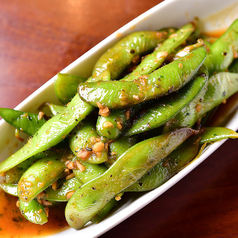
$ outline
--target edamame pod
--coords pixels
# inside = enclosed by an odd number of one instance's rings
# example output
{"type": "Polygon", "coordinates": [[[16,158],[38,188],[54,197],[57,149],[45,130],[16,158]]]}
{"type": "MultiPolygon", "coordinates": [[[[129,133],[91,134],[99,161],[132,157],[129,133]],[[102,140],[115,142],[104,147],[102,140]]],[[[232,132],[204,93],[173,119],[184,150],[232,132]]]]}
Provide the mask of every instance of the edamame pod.
{"type": "Polygon", "coordinates": [[[160,66],[165,60],[169,54],[186,40],[194,30],[194,27],[192,23],[188,23],[182,27],[173,34],[170,35],[169,38],[162,42],[161,46],[158,47],[150,54],[136,67],[132,73],[131,73],[122,79],[126,81],[131,81],[143,75],[146,75],[152,72],[160,66]]]}
{"type": "Polygon", "coordinates": [[[221,127],[203,127],[204,132],[191,138],[183,143],[180,147],[173,151],[173,152],[163,159],[141,178],[125,190],[124,192],[131,192],[138,191],[136,192],[148,191],[156,188],[161,185],[182,169],[195,158],[199,150],[200,145],[205,143],[209,143],[224,139],[229,139],[227,138],[233,139],[238,138],[238,133],[230,129],[221,127]]]}
{"type": "Polygon", "coordinates": [[[65,168],[65,164],[64,162],[61,158],[57,157],[47,157],[39,160],[30,167],[22,176],[18,183],[18,197],[19,197],[21,201],[26,202],[32,201],[37,195],[43,191],[50,185],[60,178],[59,177],[63,174],[65,168]]]}
{"type": "Polygon", "coordinates": [[[48,150],[40,153],[32,157],[27,160],[26,160],[9,170],[5,172],[5,179],[6,183],[11,183],[11,184],[15,183],[19,183],[18,182],[23,174],[33,163],[42,158],[49,156],[54,156],[58,153],[52,150],[48,150]]]}
{"type": "Polygon", "coordinates": [[[207,82],[208,78],[208,73],[205,67],[201,67],[201,68],[197,76],[190,82],[177,92],[169,95],[167,97],[161,98],[160,102],[154,107],[150,108],[134,121],[132,126],[125,134],[126,136],[130,136],[150,130],[158,127],[162,125],[167,121],[176,115],[183,107],[194,99],[199,93],[203,88],[207,82]]]}
{"type": "Polygon", "coordinates": [[[53,187],[48,187],[44,192],[44,196],[41,198],[48,201],[63,202],[67,202],[75,191],[83,184],[75,177],[72,178],[67,180],[66,180],[56,189],[51,188],[53,187]]]}
{"type": "Polygon", "coordinates": [[[206,113],[211,110],[217,106],[232,95],[238,91],[238,74],[234,73],[225,72],[221,72],[212,76],[208,81],[207,85],[192,102],[184,107],[176,116],[166,123],[164,127],[163,132],[167,132],[175,128],[182,127],[192,127],[197,121],[200,118],[206,113]]]}
{"type": "Polygon", "coordinates": [[[96,223],[96,224],[102,221],[109,213],[117,204],[117,202],[115,198],[111,199],[97,214],[91,219],[91,222],[96,223]]]}
{"type": "Polygon", "coordinates": [[[104,72],[108,74],[110,79],[116,79],[122,72],[132,61],[136,55],[145,54],[153,50],[160,43],[166,39],[168,34],[167,31],[143,31],[135,32],[123,38],[112,47],[105,52],[100,58],[95,65],[93,70],[92,77],[95,78],[100,77],[98,76],[104,72]]]}
{"type": "Polygon", "coordinates": [[[13,196],[18,196],[17,189],[18,185],[16,184],[4,183],[0,183],[0,188],[5,192],[13,196]]]}
{"type": "Polygon", "coordinates": [[[193,51],[185,56],[174,61],[169,64],[162,67],[148,75],[145,75],[136,80],[129,82],[116,81],[83,83],[78,86],[78,91],[81,98],[96,107],[99,105],[105,106],[111,109],[125,108],[139,103],[145,101],[163,96],[178,90],[186,84],[197,72],[203,63],[206,56],[206,50],[202,47],[193,51]]]}
{"type": "Polygon", "coordinates": [[[96,125],[96,129],[99,135],[105,137],[109,140],[111,139],[113,140],[120,136],[121,132],[123,131],[125,127],[126,115],[126,110],[113,110],[115,111],[111,111],[109,116],[106,117],[99,115],[96,125]]]}
{"type": "Polygon", "coordinates": [[[231,129],[223,127],[205,127],[205,132],[200,135],[201,138],[199,142],[201,144],[215,142],[224,139],[233,139],[238,138],[238,133],[234,131],[231,129]]]}
{"type": "MultiPolygon", "coordinates": [[[[114,140],[118,138],[126,129],[131,122],[131,118],[137,113],[142,110],[142,109],[145,105],[145,103],[140,103],[129,108],[120,110],[120,109],[116,110],[112,110],[110,111],[110,115],[106,117],[104,116],[99,115],[98,120],[97,118],[96,129],[98,134],[108,139],[109,140],[114,140]]],[[[149,105],[148,101],[147,103],[147,107],[149,105]]]]}
{"type": "Polygon", "coordinates": [[[67,74],[58,73],[54,84],[54,87],[56,95],[60,101],[64,104],[66,104],[74,97],[77,92],[77,88],[78,84],[85,82],[86,80],[85,78],[78,76],[67,74]]]}
{"type": "Polygon", "coordinates": [[[32,157],[25,161],[24,161],[18,165],[9,170],[5,172],[5,179],[7,183],[17,183],[23,174],[36,160],[34,157],[32,157]]]}
{"type": "MultiPolygon", "coordinates": [[[[82,171],[77,168],[78,169],[73,169],[73,171],[75,175],[76,178],[83,184],[103,174],[107,169],[107,168],[104,164],[92,164],[81,160],[80,162],[84,168],[84,170],[82,171]]],[[[72,161],[74,161],[78,160],[77,156],[76,158],[75,156],[72,161]]]]}
{"type": "Polygon", "coordinates": [[[46,112],[44,111],[48,111],[46,113],[47,116],[51,117],[55,116],[60,113],[61,113],[65,110],[65,106],[59,105],[54,104],[50,103],[47,102],[40,106],[41,111],[46,112]]]}
{"type": "Polygon", "coordinates": [[[70,148],[75,155],[81,160],[85,161],[89,163],[98,164],[105,162],[108,159],[108,155],[106,147],[105,140],[99,136],[98,135],[96,131],[95,125],[95,121],[88,120],[81,123],[73,130],[69,139],[69,144],[70,148]]]}
{"type": "Polygon", "coordinates": [[[135,138],[137,137],[130,137],[122,136],[117,139],[116,140],[109,143],[109,158],[106,164],[109,168],[121,155],[131,147],[136,144],[137,139],[135,138]]]}
{"type": "Polygon", "coordinates": [[[40,118],[38,114],[36,114],[25,112],[20,111],[12,109],[4,108],[0,108],[0,116],[7,122],[14,127],[25,133],[29,135],[34,135],[45,122],[46,122],[44,118],[40,118]]]}
{"type": "Polygon", "coordinates": [[[76,229],[80,229],[82,227],[96,215],[115,195],[119,193],[142,177],[146,172],[175,149],[188,138],[192,135],[198,133],[198,132],[188,128],[181,128],[170,133],[149,139],[136,144],[128,150],[102,175],[88,182],[75,192],[67,204],[65,212],[66,219],[70,226],[76,229]]]}
{"type": "Polygon", "coordinates": [[[33,200],[29,202],[24,202],[20,200],[19,203],[19,208],[22,215],[29,221],[33,223],[42,225],[48,222],[48,218],[46,210],[46,208],[42,205],[37,202],[37,200],[33,200]]]}
{"type": "Polygon", "coordinates": [[[205,66],[207,66],[209,71],[209,75],[212,75],[212,73],[220,71],[226,70],[232,62],[235,56],[238,52],[238,19],[236,19],[225,32],[222,36],[221,36],[214,42],[210,48],[209,52],[206,59],[204,63],[205,66]]]}
{"type": "Polygon", "coordinates": [[[194,159],[198,152],[199,148],[199,143],[191,143],[186,143],[186,146],[181,145],[181,147],[175,150],[170,154],[166,157],[164,158],[157,164],[146,173],[143,177],[127,188],[126,187],[125,192],[138,192],[149,191],[158,187],[167,181],[173,176],[177,173],[189,163],[193,159],[194,159]]]}

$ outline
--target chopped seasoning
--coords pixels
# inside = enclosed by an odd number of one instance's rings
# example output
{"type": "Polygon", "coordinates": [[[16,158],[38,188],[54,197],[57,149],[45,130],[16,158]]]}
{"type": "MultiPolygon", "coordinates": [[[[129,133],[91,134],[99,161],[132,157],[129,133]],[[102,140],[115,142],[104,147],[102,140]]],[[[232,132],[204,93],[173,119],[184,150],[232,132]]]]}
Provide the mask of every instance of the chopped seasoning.
{"type": "Polygon", "coordinates": [[[70,173],[70,174],[66,176],[66,180],[68,180],[74,177],[76,175],[74,173],[70,173]]]}
{"type": "Polygon", "coordinates": [[[106,117],[110,115],[110,111],[108,107],[103,106],[101,103],[98,102],[96,103],[99,109],[99,115],[106,117]]]}
{"type": "Polygon", "coordinates": [[[39,120],[43,118],[44,114],[41,110],[38,114],[38,118],[39,120]]]}
{"type": "Polygon", "coordinates": [[[117,122],[117,128],[121,130],[122,128],[122,123],[121,122],[117,122]]]}
{"type": "Polygon", "coordinates": [[[45,206],[51,206],[53,204],[49,202],[50,201],[42,200],[42,204],[45,206]]]}
{"type": "Polygon", "coordinates": [[[75,169],[75,165],[73,161],[71,161],[67,164],[67,168],[70,170],[75,169]]]}
{"type": "Polygon", "coordinates": [[[126,120],[129,120],[131,115],[131,114],[130,110],[128,110],[125,112],[126,120]]]}
{"type": "Polygon", "coordinates": [[[167,57],[168,56],[168,52],[164,51],[159,51],[156,55],[156,59],[159,60],[160,60],[167,57]]]}
{"type": "Polygon", "coordinates": [[[114,127],[113,123],[109,121],[105,121],[103,125],[104,128],[114,128],[114,127]]]}
{"type": "Polygon", "coordinates": [[[57,181],[56,181],[52,184],[52,188],[55,192],[57,188],[57,181]]]}
{"type": "Polygon", "coordinates": [[[92,150],[93,148],[93,152],[100,152],[104,150],[104,143],[102,142],[98,142],[94,144],[92,150]]]}
{"type": "Polygon", "coordinates": [[[72,191],[70,192],[69,192],[66,194],[66,198],[69,199],[70,199],[75,192],[76,191],[72,191]]]}
{"type": "Polygon", "coordinates": [[[82,149],[78,152],[80,153],[77,153],[77,156],[83,160],[87,160],[90,156],[92,152],[93,151],[89,151],[86,149],[82,149]]]}
{"type": "Polygon", "coordinates": [[[200,111],[202,107],[201,104],[197,104],[195,108],[197,112],[201,112],[200,111]]]}
{"type": "Polygon", "coordinates": [[[121,195],[116,195],[115,198],[116,201],[120,201],[121,199],[121,195]]]}
{"type": "Polygon", "coordinates": [[[85,167],[77,160],[75,161],[76,167],[77,167],[79,171],[83,172],[85,169],[85,167]]]}
{"type": "Polygon", "coordinates": [[[39,214],[41,214],[43,211],[43,209],[40,209],[36,212],[39,214]]]}
{"type": "Polygon", "coordinates": [[[108,107],[104,107],[106,108],[99,109],[99,115],[106,117],[108,117],[110,115],[110,111],[108,107]]]}
{"type": "Polygon", "coordinates": [[[137,95],[133,95],[133,98],[137,100],[139,100],[139,96],[137,95]]]}

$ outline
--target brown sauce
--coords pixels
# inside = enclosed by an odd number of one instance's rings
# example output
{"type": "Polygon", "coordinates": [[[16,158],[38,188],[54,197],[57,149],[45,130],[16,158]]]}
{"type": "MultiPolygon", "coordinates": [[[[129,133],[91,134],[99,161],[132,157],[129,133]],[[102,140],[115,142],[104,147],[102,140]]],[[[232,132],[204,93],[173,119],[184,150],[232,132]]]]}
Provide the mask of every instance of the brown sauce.
{"type": "Polygon", "coordinates": [[[61,204],[54,207],[50,207],[49,216],[49,220],[47,224],[41,225],[34,224],[26,220],[21,214],[18,207],[16,206],[16,202],[18,198],[7,194],[0,189],[0,238],[25,238],[42,237],[52,235],[62,231],[69,227],[64,217],[64,211],[65,205],[61,204]]]}

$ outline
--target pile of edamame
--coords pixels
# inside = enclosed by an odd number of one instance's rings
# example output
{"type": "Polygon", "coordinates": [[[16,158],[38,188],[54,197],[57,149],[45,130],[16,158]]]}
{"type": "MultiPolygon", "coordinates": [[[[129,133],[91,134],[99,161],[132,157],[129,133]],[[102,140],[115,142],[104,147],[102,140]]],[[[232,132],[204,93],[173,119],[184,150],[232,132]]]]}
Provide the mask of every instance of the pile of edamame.
{"type": "Polygon", "coordinates": [[[55,105],[49,102],[41,106],[39,115],[0,107],[0,116],[16,129],[16,137],[21,139],[19,130],[31,136],[25,145],[0,164],[0,172],[5,179],[0,185],[5,192],[19,198],[17,205],[25,218],[34,223],[42,225],[47,222],[51,207],[61,202],[66,203],[65,218],[71,227],[79,229],[89,222],[100,222],[123,198],[123,193],[149,191],[161,185],[182,169],[202,152],[207,143],[228,138],[238,138],[238,133],[226,128],[217,126],[206,127],[209,117],[218,106],[238,91],[238,66],[236,59],[238,52],[238,19],[218,38],[209,37],[201,33],[196,21],[187,24],[178,29],[172,27],[153,31],[134,32],[119,41],[102,55],[95,65],[91,76],[87,79],[74,75],[58,74],[55,83],[55,93],[63,105],[55,105]]]}

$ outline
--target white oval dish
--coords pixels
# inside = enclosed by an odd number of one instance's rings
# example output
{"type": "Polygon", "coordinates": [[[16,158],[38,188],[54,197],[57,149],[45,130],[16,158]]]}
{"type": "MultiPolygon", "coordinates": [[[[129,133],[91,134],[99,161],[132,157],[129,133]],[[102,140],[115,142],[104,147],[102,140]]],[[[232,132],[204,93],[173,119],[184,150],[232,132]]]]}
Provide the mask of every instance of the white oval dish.
{"type": "MultiPolygon", "coordinates": [[[[102,53],[122,37],[134,31],[143,30],[154,30],[164,27],[175,26],[179,27],[197,17],[201,18],[203,27],[205,31],[211,31],[221,29],[225,29],[232,21],[238,17],[238,4],[236,0],[181,0],[166,0],[138,17],[115,32],[64,69],[60,72],[82,75],[90,75],[93,66],[102,53]]],[[[225,142],[223,140],[208,147],[200,157],[185,168],[160,187],[152,191],[142,195],[137,193],[131,196],[128,200],[123,202],[111,215],[98,224],[89,224],[84,228],[78,231],[71,229],[66,230],[50,237],[58,238],[67,236],[74,237],[98,237],[124,220],[142,208],[155,199],[175,184],[195,168],[219,147],[225,142]]],[[[43,102],[48,101],[58,103],[53,86],[55,78],[55,76],[18,105],[15,109],[34,112],[43,102]]],[[[1,119],[0,124],[1,137],[0,140],[0,157],[2,161],[22,145],[14,136],[13,128],[1,119]]],[[[238,129],[238,110],[227,124],[226,127],[236,130],[238,129]]]]}

